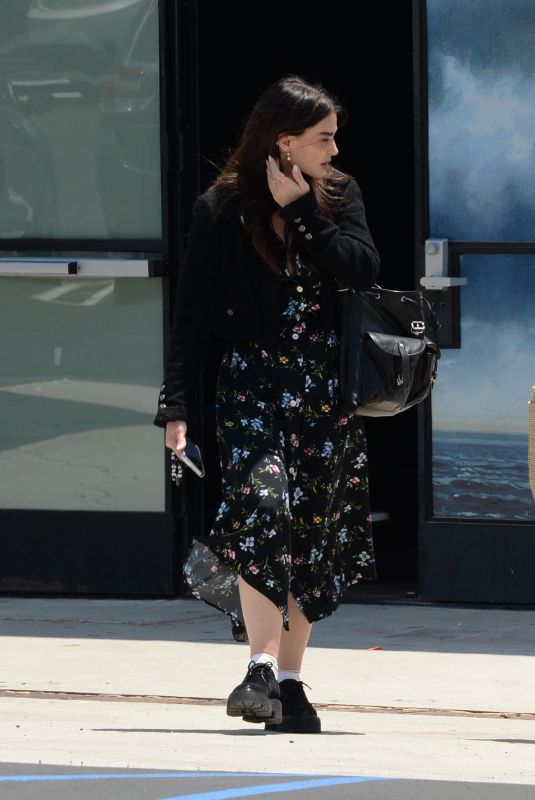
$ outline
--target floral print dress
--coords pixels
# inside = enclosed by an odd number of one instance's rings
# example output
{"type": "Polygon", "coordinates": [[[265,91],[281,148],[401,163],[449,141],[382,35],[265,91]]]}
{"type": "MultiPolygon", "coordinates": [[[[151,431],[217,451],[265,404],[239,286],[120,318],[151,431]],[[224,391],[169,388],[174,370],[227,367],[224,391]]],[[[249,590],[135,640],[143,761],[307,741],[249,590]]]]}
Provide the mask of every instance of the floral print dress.
{"type": "Polygon", "coordinates": [[[237,584],[237,574],[270,599],[280,610],[284,626],[288,631],[288,595],[290,591],[310,623],[328,616],[335,610],[346,586],[376,576],[370,520],[366,447],[361,418],[347,415],[340,406],[338,390],[338,338],[335,330],[323,330],[320,317],[320,273],[307,270],[297,258],[297,271],[291,275],[286,268],[281,280],[282,304],[280,338],[272,344],[228,342],[218,372],[216,403],[218,445],[222,474],[222,499],[208,537],[194,541],[183,571],[194,595],[230,614],[234,639],[246,640],[237,584]]]}

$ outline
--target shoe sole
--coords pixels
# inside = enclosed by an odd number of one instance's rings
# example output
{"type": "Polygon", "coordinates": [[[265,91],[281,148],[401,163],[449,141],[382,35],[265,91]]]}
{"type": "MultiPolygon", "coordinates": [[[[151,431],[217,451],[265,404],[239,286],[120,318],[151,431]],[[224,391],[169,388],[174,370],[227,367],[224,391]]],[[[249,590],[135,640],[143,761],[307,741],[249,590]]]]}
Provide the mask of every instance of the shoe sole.
{"type": "Polygon", "coordinates": [[[288,715],[283,717],[280,723],[266,722],[265,730],[270,731],[292,733],[321,733],[321,721],[319,717],[312,715],[296,715],[290,716],[288,715]]]}
{"type": "Polygon", "coordinates": [[[278,724],[282,722],[282,705],[280,700],[272,699],[269,702],[269,706],[265,703],[256,701],[250,698],[244,700],[236,699],[229,699],[227,706],[227,715],[235,717],[241,716],[245,722],[278,724]]]}

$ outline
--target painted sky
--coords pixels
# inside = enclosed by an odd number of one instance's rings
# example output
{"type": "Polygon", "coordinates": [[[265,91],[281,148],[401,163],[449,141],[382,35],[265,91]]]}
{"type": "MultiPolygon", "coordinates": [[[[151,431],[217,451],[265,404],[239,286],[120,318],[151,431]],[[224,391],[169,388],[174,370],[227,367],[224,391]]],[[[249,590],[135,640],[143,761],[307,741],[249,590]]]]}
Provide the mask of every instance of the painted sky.
{"type": "Polygon", "coordinates": [[[513,433],[527,433],[527,413],[531,387],[535,382],[535,256],[478,256],[462,257],[461,273],[468,278],[468,285],[462,291],[462,322],[461,331],[462,345],[460,350],[444,350],[439,364],[438,379],[433,391],[433,425],[435,430],[478,431],[513,433]]]}
{"type": "Polygon", "coordinates": [[[535,2],[527,0],[428,0],[430,184],[431,236],[458,240],[535,241],[535,193],[533,189],[535,164],[535,2]]]}
{"type": "MultiPolygon", "coordinates": [[[[428,0],[430,224],[432,236],[451,240],[535,242],[535,2],[529,0],[428,0]]],[[[461,273],[468,278],[468,286],[461,290],[462,349],[444,351],[439,366],[439,379],[433,393],[433,422],[435,430],[527,432],[527,403],[535,377],[535,256],[464,256],[461,273]]]]}

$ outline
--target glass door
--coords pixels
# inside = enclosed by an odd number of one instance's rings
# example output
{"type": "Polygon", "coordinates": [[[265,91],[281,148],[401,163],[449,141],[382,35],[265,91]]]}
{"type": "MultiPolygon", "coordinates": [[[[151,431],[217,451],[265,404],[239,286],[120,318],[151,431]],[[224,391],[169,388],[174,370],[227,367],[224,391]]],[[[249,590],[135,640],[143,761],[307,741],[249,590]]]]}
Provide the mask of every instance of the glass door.
{"type": "Polygon", "coordinates": [[[530,37],[535,25],[535,9],[521,0],[498,0],[490,6],[483,0],[431,0],[415,3],[415,44],[418,57],[417,106],[418,182],[420,193],[418,236],[418,275],[442,319],[442,357],[431,401],[421,412],[420,592],[425,599],[498,603],[535,603],[535,505],[529,486],[527,408],[531,385],[535,383],[535,196],[532,189],[534,169],[535,90],[532,79],[535,57],[530,37]]]}
{"type": "Polygon", "coordinates": [[[177,591],[182,493],[170,487],[168,456],[161,431],[153,425],[177,269],[182,220],[181,199],[197,169],[184,177],[196,125],[193,113],[196,64],[193,48],[194,14],[188,3],[165,3],[158,0],[102,0],[5,0],[0,6],[0,551],[0,592],[168,595],[177,591]],[[181,111],[186,114],[189,133],[183,136],[181,111]]]}

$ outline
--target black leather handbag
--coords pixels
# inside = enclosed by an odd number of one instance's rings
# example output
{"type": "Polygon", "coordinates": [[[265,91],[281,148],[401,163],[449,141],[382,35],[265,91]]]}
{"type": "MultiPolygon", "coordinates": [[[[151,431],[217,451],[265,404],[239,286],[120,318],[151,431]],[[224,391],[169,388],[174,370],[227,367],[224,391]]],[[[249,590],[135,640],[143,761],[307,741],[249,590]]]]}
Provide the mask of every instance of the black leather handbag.
{"type": "Polygon", "coordinates": [[[339,380],[343,406],[348,413],[372,417],[391,416],[399,413],[426,399],[437,377],[437,362],[440,357],[437,333],[440,325],[430,304],[419,290],[400,291],[374,286],[369,291],[359,291],[339,285],[340,343],[339,380]]]}

